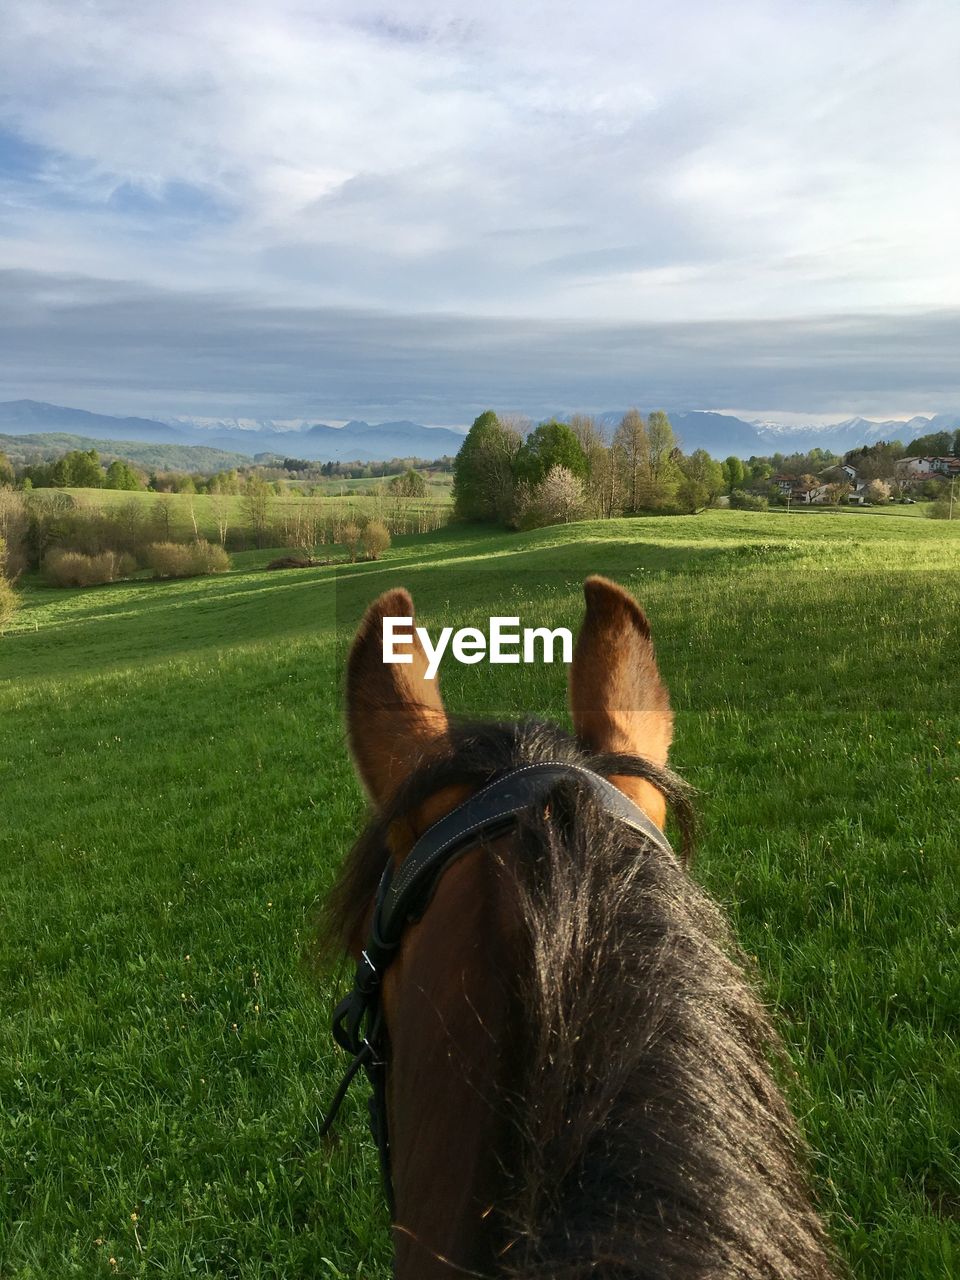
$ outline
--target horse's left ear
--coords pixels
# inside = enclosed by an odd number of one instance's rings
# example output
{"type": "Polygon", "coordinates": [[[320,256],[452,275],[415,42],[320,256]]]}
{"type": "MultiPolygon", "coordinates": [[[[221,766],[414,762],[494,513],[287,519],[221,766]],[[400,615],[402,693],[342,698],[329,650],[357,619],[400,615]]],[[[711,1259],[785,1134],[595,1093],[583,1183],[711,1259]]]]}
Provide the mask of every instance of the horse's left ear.
{"type": "MultiPolygon", "coordinates": [[[[643,756],[660,765],[666,764],[674,724],[668,694],[659,674],[647,619],[639,605],[622,587],[601,577],[591,576],[584,584],[586,615],[577,641],[570,673],[570,705],[576,733],[588,748],[598,753],[619,753],[643,756]]],[[[661,794],[645,781],[620,774],[610,780],[662,827],[665,817],[665,802],[661,794]]]]}
{"type": "Polygon", "coordinates": [[[384,618],[407,618],[413,628],[414,606],[410,594],[401,588],[385,592],[368,608],[353,643],[347,664],[346,713],[349,741],[359,776],[375,804],[383,806],[426,754],[438,745],[449,727],[436,679],[426,680],[427,657],[414,630],[412,642],[399,645],[396,652],[412,657],[411,663],[385,663],[383,633],[384,618]]]}

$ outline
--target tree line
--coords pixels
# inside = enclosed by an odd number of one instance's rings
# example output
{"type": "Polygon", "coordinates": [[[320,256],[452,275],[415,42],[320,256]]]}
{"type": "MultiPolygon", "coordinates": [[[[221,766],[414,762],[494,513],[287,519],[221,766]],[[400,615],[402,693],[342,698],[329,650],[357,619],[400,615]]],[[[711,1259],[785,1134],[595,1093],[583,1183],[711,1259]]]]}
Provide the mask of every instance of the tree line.
{"type": "Polygon", "coordinates": [[[309,495],[329,492],[323,481],[370,479],[369,495],[386,487],[393,492],[398,484],[409,489],[413,476],[419,484],[416,496],[427,497],[428,488],[422,472],[434,475],[450,474],[454,459],[444,457],[427,463],[407,458],[380,463],[323,462],[259,454],[255,465],[212,472],[149,471],[122,457],[104,463],[96,449],[66,451],[55,459],[16,465],[0,451],[0,482],[24,488],[90,488],[194,494],[241,495],[251,476],[272,485],[277,494],[309,495]]]}
{"type": "Polygon", "coordinates": [[[750,469],[735,456],[718,463],[702,448],[685,455],[665,411],[653,411],[646,416],[631,408],[623,417],[609,443],[593,417],[575,413],[567,423],[552,419],[531,429],[529,423],[487,411],[475,420],[454,463],[454,513],[462,519],[495,522],[519,529],[583,518],[604,518],[641,512],[692,513],[708,506],[732,487],[744,483],[750,469]]]}

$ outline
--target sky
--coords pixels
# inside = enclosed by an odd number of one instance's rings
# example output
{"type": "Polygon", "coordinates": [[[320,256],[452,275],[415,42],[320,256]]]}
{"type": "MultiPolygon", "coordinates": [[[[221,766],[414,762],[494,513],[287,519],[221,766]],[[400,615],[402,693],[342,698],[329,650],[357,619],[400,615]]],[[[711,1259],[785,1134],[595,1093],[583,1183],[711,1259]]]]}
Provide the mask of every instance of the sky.
{"type": "Polygon", "coordinates": [[[0,40],[0,400],[26,397],[114,413],[385,419],[464,424],[487,405],[530,414],[625,407],[726,408],[795,420],[930,413],[960,409],[960,77],[960,7],[955,0],[709,0],[507,3],[503,0],[303,3],[7,0],[0,40]]]}

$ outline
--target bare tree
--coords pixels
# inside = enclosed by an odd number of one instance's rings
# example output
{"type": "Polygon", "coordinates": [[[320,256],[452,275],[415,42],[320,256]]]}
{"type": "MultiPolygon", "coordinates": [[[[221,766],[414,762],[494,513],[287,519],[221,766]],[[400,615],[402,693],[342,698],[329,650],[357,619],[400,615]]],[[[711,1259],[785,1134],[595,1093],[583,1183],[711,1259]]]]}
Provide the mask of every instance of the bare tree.
{"type": "Polygon", "coordinates": [[[211,492],[211,508],[216,526],[221,547],[225,547],[226,538],[229,526],[229,516],[230,510],[228,498],[219,486],[216,490],[211,492]]]}
{"type": "Polygon", "coordinates": [[[267,481],[257,476],[249,476],[247,481],[242,500],[243,508],[247,523],[253,532],[257,547],[261,548],[265,545],[271,507],[272,489],[267,481]]]}
{"type": "Polygon", "coordinates": [[[642,471],[649,454],[649,442],[646,423],[637,409],[631,407],[623,417],[614,437],[614,446],[623,463],[626,480],[628,510],[637,511],[642,471]]]}
{"type": "Polygon", "coordinates": [[[169,542],[172,538],[173,532],[173,500],[169,493],[162,493],[154,500],[150,518],[155,541],[169,542]]]}
{"type": "Polygon", "coordinates": [[[0,574],[6,573],[7,577],[14,578],[27,566],[26,544],[30,523],[29,508],[22,494],[13,488],[0,484],[0,541],[5,545],[5,552],[0,557],[0,574]]]}
{"type": "Polygon", "coordinates": [[[580,444],[587,461],[588,470],[584,488],[584,515],[602,517],[610,513],[606,509],[607,487],[610,470],[609,463],[611,452],[595,419],[591,415],[577,413],[571,416],[569,424],[580,444]]]}

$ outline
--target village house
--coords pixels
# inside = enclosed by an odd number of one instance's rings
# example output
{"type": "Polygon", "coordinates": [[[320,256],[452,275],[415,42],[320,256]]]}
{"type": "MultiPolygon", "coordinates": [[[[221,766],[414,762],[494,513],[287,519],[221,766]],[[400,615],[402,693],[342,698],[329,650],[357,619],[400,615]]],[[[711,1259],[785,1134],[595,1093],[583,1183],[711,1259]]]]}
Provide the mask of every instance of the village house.
{"type": "Polygon", "coordinates": [[[804,490],[799,488],[793,489],[792,494],[793,500],[810,505],[813,504],[821,504],[825,502],[827,493],[829,486],[825,484],[821,484],[815,488],[808,490],[804,490]]]}
{"type": "Polygon", "coordinates": [[[910,457],[899,460],[894,465],[895,474],[913,479],[923,479],[931,477],[934,473],[934,469],[932,465],[937,459],[926,456],[922,457],[910,457]]]}

